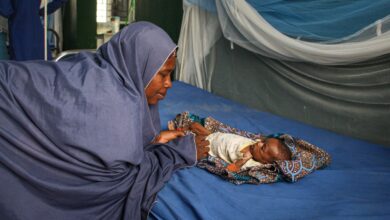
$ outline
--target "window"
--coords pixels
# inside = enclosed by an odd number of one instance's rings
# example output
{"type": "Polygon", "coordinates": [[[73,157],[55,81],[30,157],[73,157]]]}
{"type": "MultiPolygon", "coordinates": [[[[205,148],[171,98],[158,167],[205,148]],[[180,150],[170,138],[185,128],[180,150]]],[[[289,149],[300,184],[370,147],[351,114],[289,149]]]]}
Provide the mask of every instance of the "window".
{"type": "Polygon", "coordinates": [[[110,21],[112,4],[112,0],[97,0],[97,6],[96,21],[99,23],[105,23],[110,21]]]}

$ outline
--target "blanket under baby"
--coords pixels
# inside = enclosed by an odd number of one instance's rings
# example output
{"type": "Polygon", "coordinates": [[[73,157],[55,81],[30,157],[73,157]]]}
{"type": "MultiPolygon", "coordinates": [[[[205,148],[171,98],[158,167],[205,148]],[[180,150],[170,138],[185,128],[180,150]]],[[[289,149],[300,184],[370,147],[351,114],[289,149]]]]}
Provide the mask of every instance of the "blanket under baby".
{"type": "Polygon", "coordinates": [[[269,135],[257,134],[250,132],[237,129],[223,123],[211,117],[202,118],[194,114],[188,112],[184,112],[177,115],[173,121],[176,128],[182,128],[189,127],[189,124],[193,122],[197,122],[201,124],[212,133],[217,132],[230,133],[240,135],[255,140],[266,136],[280,139],[290,150],[292,154],[292,160],[275,161],[273,164],[263,164],[253,167],[239,170],[238,172],[232,172],[227,169],[229,163],[219,158],[210,155],[202,160],[198,161],[197,166],[221,177],[235,184],[251,183],[252,184],[271,183],[284,180],[290,182],[295,182],[318,169],[324,168],[330,164],[331,158],[327,152],[320,148],[299,138],[286,134],[281,134],[281,133],[269,135]]]}

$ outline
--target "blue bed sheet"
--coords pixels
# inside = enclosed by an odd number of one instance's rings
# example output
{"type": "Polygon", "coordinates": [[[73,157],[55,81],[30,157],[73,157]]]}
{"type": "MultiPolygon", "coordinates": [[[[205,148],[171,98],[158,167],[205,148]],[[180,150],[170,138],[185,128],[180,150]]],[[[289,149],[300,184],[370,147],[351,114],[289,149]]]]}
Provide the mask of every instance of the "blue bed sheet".
{"type": "Polygon", "coordinates": [[[332,155],[332,163],[329,167],[315,172],[295,183],[280,182],[272,184],[254,185],[235,185],[196,167],[184,169],[177,172],[159,193],[155,204],[148,219],[184,219],[188,220],[195,219],[290,219],[390,219],[390,193],[388,189],[390,185],[390,148],[374,144],[303,124],[295,121],[252,109],[180,82],[175,82],[167,97],[160,105],[161,120],[163,125],[177,113],[188,111],[203,116],[211,116],[220,121],[240,129],[267,134],[277,132],[284,132],[301,138],[324,149],[332,155]]]}

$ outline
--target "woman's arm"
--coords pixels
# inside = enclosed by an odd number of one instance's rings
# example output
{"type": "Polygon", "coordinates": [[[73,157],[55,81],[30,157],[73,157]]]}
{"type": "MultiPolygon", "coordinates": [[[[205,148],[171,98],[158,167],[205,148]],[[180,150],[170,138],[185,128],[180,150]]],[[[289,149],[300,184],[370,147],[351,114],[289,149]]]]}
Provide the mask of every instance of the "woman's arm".
{"type": "Polygon", "coordinates": [[[183,137],[185,135],[183,131],[178,131],[174,130],[172,131],[162,131],[153,139],[152,143],[154,144],[158,143],[163,144],[167,143],[179,137],[183,137]]]}
{"type": "MultiPolygon", "coordinates": [[[[152,144],[145,147],[145,154],[142,162],[138,167],[137,176],[134,185],[136,186],[144,186],[144,189],[141,188],[142,194],[143,194],[141,207],[142,211],[142,215],[145,219],[150,210],[158,192],[171,177],[176,170],[187,167],[195,166],[196,162],[196,148],[193,135],[187,135],[187,136],[175,139],[169,143],[163,144],[152,144]]],[[[130,198],[139,198],[140,192],[139,193],[140,187],[131,190],[128,196],[130,198]]]]}

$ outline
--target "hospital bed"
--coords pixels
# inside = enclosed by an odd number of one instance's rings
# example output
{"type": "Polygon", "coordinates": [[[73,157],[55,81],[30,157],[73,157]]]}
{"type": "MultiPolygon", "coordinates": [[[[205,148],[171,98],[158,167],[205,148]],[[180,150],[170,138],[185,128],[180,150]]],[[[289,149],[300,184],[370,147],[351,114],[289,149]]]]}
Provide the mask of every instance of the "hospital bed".
{"type": "MultiPolygon", "coordinates": [[[[186,111],[205,117],[210,116],[233,127],[256,133],[268,134],[280,132],[287,133],[307,141],[324,149],[332,156],[332,163],[326,168],[315,172],[294,183],[282,182],[268,184],[254,185],[250,184],[236,185],[197,167],[186,168],[176,172],[159,193],[148,218],[150,220],[169,220],[174,219],[197,220],[270,219],[390,219],[390,192],[386,190],[390,185],[390,146],[383,146],[345,136],[271,114],[252,109],[182,82],[175,81],[166,98],[160,102],[160,113],[163,129],[167,129],[167,121],[172,119],[179,113],[186,111]]],[[[79,50],[63,52],[56,61],[78,53],[79,50]]]]}
{"type": "Polygon", "coordinates": [[[197,167],[186,168],[176,172],[170,180],[158,194],[157,199],[149,215],[149,220],[160,219],[183,219],[187,220],[204,219],[210,220],[215,219],[349,219],[390,219],[390,165],[390,148],[345,136],[297,122],[268,113],[255,110],[217,96],[184,83],[175,81],[165,100],[161,101],[160,108],[161,120],[166,129],[166,122],[172,119],[177,113],[188,111],[201,116],[210,116],[222,122],[234,127],[252,132],[269,134],[277,132],[284,132],[303,139],[324,149],[332,155],[332,164],[324,169],[318,170],[295,183],[281,182],[270,184],[253,185],[249,184],[237,185],[233,184],[197,167]]]}

